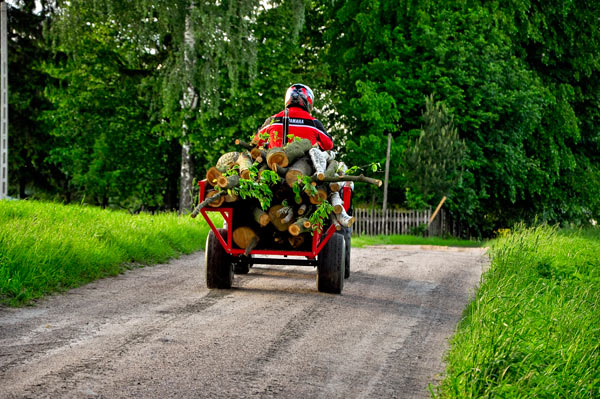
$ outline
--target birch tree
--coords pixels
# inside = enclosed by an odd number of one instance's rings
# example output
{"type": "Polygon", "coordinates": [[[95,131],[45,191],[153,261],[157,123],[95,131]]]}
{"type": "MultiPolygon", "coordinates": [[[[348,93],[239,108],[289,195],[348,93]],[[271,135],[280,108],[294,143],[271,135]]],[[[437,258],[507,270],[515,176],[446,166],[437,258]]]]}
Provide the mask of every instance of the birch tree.
{"type": "Polygon", "coordinates": [[[161,88],[160,103],[163,124],[180,127],[179,132],[174,133],[181,143],[180,212],[186,212],[191,206],[193,167],[191,144],[210,145],[214,138],[204,137],[199,128],[208,120],[218,114],[222,100],[220,87],[229,85],[229,93],[234,93],[240,76],[251,76],[257,47],[251,30],[261,3],[257,0],[202,1],[184,0],[145,0],[133,2],[124,2],[117,0],[60,0],[57,5],[55,19],[51,30],[58,43],[66,48],[73,47],[78,39],[78,32],[98,23],[109,24],[113,27],[115,34],[124,45],[132,48],[131,57],[147,58],[163,57],[156,70],[148,71],[159,75],[161,88]]]}

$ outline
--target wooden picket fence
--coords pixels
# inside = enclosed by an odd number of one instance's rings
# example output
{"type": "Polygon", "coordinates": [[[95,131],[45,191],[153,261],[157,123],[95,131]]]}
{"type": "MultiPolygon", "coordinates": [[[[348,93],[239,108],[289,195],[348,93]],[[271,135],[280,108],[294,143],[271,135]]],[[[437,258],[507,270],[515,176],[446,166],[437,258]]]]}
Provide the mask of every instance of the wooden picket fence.
{"type": "Polygon", "coordinates": [[[382,209],[355,208],[353,215],[356,219],[353,225],[353,234],[358,235],[378,235],[382,234],[386,235],[401,234],[419,234],[424,232],[426,236],[441,236],[448,232],[447,219],[446,213],[444,209],[439,212],[433,222],[428,226],[432,213],[432,209],[420,210],[387,209],[384,213],[382,209]]]}

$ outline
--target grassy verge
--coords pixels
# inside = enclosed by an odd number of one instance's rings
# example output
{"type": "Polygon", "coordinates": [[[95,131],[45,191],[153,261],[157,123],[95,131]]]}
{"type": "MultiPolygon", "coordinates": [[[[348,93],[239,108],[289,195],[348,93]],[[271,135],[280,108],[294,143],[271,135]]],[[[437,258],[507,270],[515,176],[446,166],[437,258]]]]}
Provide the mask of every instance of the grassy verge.
{"type": "Polygon", "coordinates": [[[29,201],[0,201],[0,302],[15,306],[27,303],[46,294],[75,287],[101,277],[118,274],[136,265],[163,262],[182,253],[189,253],[203,247],[208,229],[206,223],[186,217],[179,217],[174,214],[149,215],[145,214],[133,215],[118,211],[110,211],[89,207],[29,201]]]}
{"type": "Polygon", "coordinates": [[[587,398],[600,397],[600,230],[574,231],[561,231],[547,226],[529,229],[522,228],[493,242],[490,253],[492,258],[490,269],[484,274],[481,285],[473,302],[469,306],[454,338],[447,359],[446,379],[435,389],[435,398],[587,398]]]}
{"type": "Polygon", "coordinates": [[[376,236],[368,236],[352,237],[352,247],[363,247],[367,245],[426,245],[445,246],[468,247],[478,247],[482,246],[482,242],[477,241],[432,237],[425,237],[405,235],[380,235],[376,236]]]}

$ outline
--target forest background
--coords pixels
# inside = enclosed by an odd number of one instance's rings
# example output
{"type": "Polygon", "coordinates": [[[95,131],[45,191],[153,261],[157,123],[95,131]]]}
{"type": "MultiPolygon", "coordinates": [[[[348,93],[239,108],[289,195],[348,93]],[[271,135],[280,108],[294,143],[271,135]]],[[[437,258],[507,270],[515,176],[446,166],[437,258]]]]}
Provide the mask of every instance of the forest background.
{"type": "MultiPolygon", "coordinates": [[[[47,199],[128,209],[132,212],[190,208],[194,195],[194,178],[200,178],[222,153],[234,147],[235,138],[249,139],[267,117],[283,109],[283,96],[289,84],[302,82],[315,91],[315,114],[333,136],[336,147],[348,164],[366,167],[374,162],[385,163],[388,134],[392,136],[388,207],[421,208],[436,205],[445,194],[448,198],[444,206],[472,235],[485,236],[520,221],[584,225],[600,219],[600,2],[586,0],[426,1],[394,0],[225,0],[221,1],[143,0],[133,2],[92,0],[48,1],[21,0],[9,2],[9,193],[12,197],[47,199]]],[[[357,185],[354,204],[381,206],[382,190],[357,185]]]]}

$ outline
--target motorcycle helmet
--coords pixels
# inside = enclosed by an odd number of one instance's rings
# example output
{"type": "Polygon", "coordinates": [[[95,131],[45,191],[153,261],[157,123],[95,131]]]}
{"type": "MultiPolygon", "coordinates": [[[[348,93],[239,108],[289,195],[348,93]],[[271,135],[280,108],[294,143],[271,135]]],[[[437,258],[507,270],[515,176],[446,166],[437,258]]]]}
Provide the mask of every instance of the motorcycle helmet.
{"type": "Polygon", "coordinates": [[[291,106],[299,106],[305,110],[310,113],[312,111],[313,107],[314,96],[312,90],[307,86],[303,84],[293,84],[287,91],[285,97],[285,107],[287,108],[291,106]]]}

